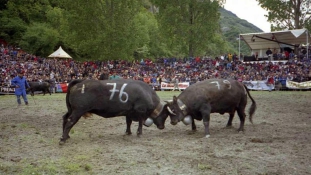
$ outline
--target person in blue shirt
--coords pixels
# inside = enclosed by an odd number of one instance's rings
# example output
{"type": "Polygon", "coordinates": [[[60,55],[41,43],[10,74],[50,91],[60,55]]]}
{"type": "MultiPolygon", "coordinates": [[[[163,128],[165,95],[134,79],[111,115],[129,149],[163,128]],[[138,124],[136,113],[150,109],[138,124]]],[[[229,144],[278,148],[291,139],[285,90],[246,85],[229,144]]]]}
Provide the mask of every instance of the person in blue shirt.
{"type": "Polygon", "coordinates": [[[120,75],[119,77],[114,69],[113,73],[114,74],[109,77],[109,80],[118,79],[120,78],[120,75]]]}
{"type": "Polygon", "coordinates": [[[30,88],[30,87],[26,79],[23,75],[24,75],[24,71],[20,70],[18,70],[18,75],[14,78],[11,81],[11,85],[15,87],[15,94],[17,98],[18,105],[21,105],[21,101],[20,97],[22,96],[24,101],[26,105],[28,105],[28,101],[26,92],[26,88],[30,88]]]}

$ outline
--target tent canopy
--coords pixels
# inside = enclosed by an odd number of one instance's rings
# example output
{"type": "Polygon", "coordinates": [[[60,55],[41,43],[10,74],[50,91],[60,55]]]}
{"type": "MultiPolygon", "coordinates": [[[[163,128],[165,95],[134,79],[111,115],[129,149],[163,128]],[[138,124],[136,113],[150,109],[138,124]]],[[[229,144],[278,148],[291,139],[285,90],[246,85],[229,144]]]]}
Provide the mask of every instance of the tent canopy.
{"type": "Polygon", "coordinates": [[[47,57],[49,57],[56,58],[54,57],[61,58],[73,58],[63,50],[61,46],[60,45],[59,49],[54,52],[50,55],[47,57]]]}
{"type": "Polygon", "coordinates": [[[278,31],[272,32],[254,33],[240,34],[240,38],[245,41],[247,45],[252,49],[250,50],[263,50],[269,48],[273,49],[274,48],[279,48],[283,45],[293,46],[291,47],[297,46],[301,44],[307,44],[311,39],[307,29],[298,29],[296,30],[278,31]]]}

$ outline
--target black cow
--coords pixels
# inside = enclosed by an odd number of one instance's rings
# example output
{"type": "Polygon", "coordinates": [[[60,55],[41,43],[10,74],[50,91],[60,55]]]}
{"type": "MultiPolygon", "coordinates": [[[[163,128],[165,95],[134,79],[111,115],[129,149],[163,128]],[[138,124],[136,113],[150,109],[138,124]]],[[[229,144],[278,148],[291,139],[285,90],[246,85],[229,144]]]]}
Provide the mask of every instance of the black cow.
{"type": "Polygon", "coordinates": [[[44,96],[47,91],[51,96],[50,87],[50,83],[46,82],[29,82],[30,89],[29,87],[27,91],[28,93],[30,90],[31,95],[34,96],[34,92],[37,91],[42,91],[44,96]]]}
{"type": "Polygon", "coordinates": [[[59,142],[62,146],[69,137],[69,132],[73,126],[77,123],[81,116],[88,117],[93,113],[105,118],[109,118],[119,116],[126,116],[126,121],[127,125],[126,130],[126,134],[131,134],[131,125],[132,121],[138,121],[139,123],[137,134],[139,137],[142,133],[142,125],[144,124],[148,117],[152,119],[159,129],[164,129],[164,121],[161,119],[166,119],[169,114],[167,107],[167,104],[161,104],[160,99],[154,90],[147,84],[141,81],[135,80],[117,79],[115,80],[75,80],[69,83],[66,97],[66,101],[68,112],[63,117],[63,134],[59,142]]]}
{"type": "Polygon", "coordinates": [[[252,124],[252,117],[256,109],[256,103],[251,96],[247,87],[240,82],[235,80],[217,79],[207,79],[209,80],[202,81],[192,85],[183,91],[178,97],[174,96],[172,102],[168,102],[169,104],[169,111],[175,115],[170,115],[171,119],[171,124],[176,125],[180,121],[184,121],[186,116],[187,121],[191,115],[190,123],[192,119],[192,130],[196,130],[196,126],[193,119],[199,120],[203,119],[203,123],[205,127],[205,134],[207,138],[210,136],[209,128],[210,116],[211,113],[221,113],[219,114],[229,113],[230,115],[227,127],[232,126],[232,121],[236,110],[238,114],[240,119],[240,126],[238,131],[244,131],[245,113],[245,108],[247,104],[247,93],[252,101],[249,111],[249,119],[252,124]]]}

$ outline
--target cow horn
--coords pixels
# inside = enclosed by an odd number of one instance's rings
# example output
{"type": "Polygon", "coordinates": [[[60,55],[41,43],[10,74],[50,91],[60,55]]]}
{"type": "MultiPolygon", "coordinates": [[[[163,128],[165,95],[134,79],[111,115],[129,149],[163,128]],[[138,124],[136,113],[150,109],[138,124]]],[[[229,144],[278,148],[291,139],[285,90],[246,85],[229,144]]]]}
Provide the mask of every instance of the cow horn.
{"type": "Polygon", "coordinates": [[[170,114],[171,113],[172,115],[176,115],[170,108],[168,105],[167,108],[170,114]]]}

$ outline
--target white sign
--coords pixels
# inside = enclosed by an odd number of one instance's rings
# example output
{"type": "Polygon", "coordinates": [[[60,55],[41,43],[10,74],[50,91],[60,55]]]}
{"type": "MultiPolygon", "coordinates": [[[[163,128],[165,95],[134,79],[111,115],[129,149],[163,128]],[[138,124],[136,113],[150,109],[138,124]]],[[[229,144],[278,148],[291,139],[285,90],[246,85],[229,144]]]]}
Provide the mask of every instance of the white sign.
{"type": "MultiPolygon", "coordinates": [[[[174,88],[174,83],[169,83],[161,82],[161,89],[166,90],[173,90],[174,88]]],[[[182,83],[178,83],[178,85],[179,89],[183,90],[190,86],[190,83],[188,82],[180,82],[182,83]]]]}
{"type": "MultiPolygon", "coordinates": [[[[267,81],[243,81],[243,82],[247,87],[248,89],[255,90],[269,90],[270,88],[267,83],[267,81]]],[[[271,89],[275,89],[275,85],[274,84],[270,84],[271,88],[271,89]]]]}

